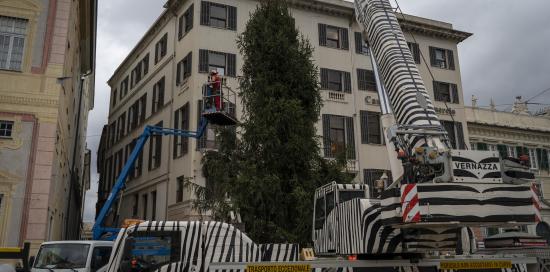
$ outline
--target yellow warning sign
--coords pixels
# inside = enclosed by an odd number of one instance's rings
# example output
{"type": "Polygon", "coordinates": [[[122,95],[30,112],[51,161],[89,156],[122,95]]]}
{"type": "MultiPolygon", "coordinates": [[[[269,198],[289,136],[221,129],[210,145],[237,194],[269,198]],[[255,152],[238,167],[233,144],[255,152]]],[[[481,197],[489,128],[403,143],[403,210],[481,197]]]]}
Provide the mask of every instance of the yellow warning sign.
{"type": "Polygon", "coordinates": [[[247,272],[309,272],[312,270],[311,269],[310,265],[248,265],[247,268],[247,272]]]}
{"type": "Polygon", "coordinates": [[[442,261],[440,264],[440,269],[442,270],[471,269],[493,269],[508,268],[512,268],[512,262],[509,260],[488,260],[486,261],[442,261]]]}

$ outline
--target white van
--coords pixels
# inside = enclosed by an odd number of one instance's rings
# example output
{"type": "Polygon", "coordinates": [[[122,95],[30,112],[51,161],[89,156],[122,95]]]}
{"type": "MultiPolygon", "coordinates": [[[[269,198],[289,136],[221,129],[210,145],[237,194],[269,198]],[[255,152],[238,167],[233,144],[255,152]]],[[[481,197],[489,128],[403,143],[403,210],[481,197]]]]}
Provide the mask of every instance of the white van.
{"type": "Polygon", "coordinates": [[[113,242],[107,241],[54,241],[52,242],[45,242],[41,245],[37,255],[32,264],[31,272],[44,272],[63,271],[61,270],[76,272],[101,272],[105,271],[113,246],[113,242]]]}

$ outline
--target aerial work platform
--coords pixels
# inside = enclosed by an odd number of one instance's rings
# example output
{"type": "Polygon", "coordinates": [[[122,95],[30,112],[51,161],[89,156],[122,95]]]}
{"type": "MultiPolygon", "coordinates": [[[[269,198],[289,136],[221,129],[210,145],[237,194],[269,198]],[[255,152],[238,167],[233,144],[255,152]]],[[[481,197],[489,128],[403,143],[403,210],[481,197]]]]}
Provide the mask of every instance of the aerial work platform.
{"type": "Polygon", "coordinates": [[[225,80],[221,79],[220,81],[213,82],[209,81],[208,83],[203,85],[202,115],[211,124],[222,126],[232,126],[238,123],[236,116],[236,93],[230,88],[223,84],[225,80]]]}

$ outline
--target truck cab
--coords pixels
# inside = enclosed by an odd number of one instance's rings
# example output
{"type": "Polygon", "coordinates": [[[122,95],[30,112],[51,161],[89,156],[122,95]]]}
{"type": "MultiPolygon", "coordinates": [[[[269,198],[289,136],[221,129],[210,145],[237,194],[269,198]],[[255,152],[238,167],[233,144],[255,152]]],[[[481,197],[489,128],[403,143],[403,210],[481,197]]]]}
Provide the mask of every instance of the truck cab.
{"type": "Polygon", "coordinates": [[[42,244],[34,261],[31,268],[31,272],[44,272],[61,271],[84,272],[101,272],[105,271],[113,246],[113,242],[107,241],[55,241],[51,242],[46,242],[42,244]]]}

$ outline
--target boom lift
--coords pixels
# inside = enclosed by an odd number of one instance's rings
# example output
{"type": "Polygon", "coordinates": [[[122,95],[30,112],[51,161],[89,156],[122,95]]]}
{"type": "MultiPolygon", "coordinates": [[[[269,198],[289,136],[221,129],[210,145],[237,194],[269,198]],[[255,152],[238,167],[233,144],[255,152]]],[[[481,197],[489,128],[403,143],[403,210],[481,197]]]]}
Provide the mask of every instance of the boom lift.
{"type": "Polygon", "coordinates": [[[97,217],[92,230],[92,235],[94,240],[99,240],[103,238],[109,240],[114,240],[120,228],[108,227],[103,226],[106,218],[111,210],[114,203],[125,186],[126,180],[135,162],[143,148],[148,138],[153,135],[174,136],[185,137],[199,139],[205,132],[208,124],[224,126],[231,126],[236,124],[235,113],[235,103],[236,97],[234,91],[220,83],[219,92],[214,93],[209,90],[209,83],[203,86],[202,114],[197,131],[188,131],[169,128],[165,128],[147,125],[142,133],[139,137],[136,144],[115,183],[106,201],[97,217]],[[223,103],[219,103],[216,107],[213,102],[216,98],[223,103]]]}

